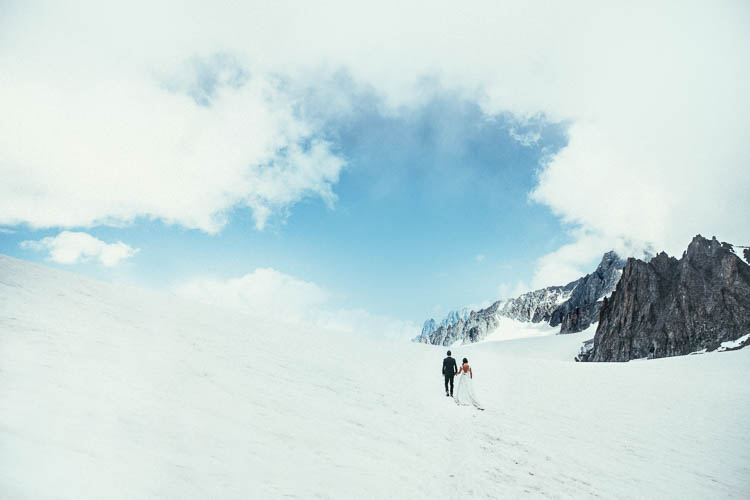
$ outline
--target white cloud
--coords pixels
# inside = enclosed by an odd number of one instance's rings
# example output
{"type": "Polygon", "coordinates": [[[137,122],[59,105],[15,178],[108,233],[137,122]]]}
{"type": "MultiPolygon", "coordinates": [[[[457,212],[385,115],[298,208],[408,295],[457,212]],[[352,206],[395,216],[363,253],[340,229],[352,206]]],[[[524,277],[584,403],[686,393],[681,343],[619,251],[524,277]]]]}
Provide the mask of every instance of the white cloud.
{"type": "Polygon", "coordinates": [[[221,88],[211,106],[201,106],[185,93],[171,92],[141,77],[127,82],[109,81],[77,82],[74,89],[61,88],[55,81],[40,81],[38,75],[19,74],[10,85],[0,85],[0,103],[5,117],[0,123],[0,163],[6,181],[0,187],[0,221],[6,224],[29,223],[32,227],[73,226],[128,222],[139,216],[157,217],[167,222],[215,233],[225,224],[227,211],[242,204],[252,208],[256,226],[262,228],[270,214],[283,210],[307,195],[321,196],[330,205],[335,199],[330,186],[337,181],[343,162],[294,115],[292,100],[263,77],[252,78],[240,88],[221,88]]]}
{"type": "Polygon", "coordinates": [[[494,303],[495,299],[494,297],[492,301],[488,300],[485,300],[478,302],[466,304],[464,307],[470,311],[476,311],[487,308],[488,307],[494,303]]]}
{"type": "Polygon", "coordinates": [[[511,127],[508,131],[509,135],[515,140],[524,146],[529,147],[536,145],[541,138],[541,132],[537,131],[528,131],[522,132],[515,128],[516,127],[511,127]]]}
{"type": "Polygon", "coordinates": [[[533,290],[528,284],[521,280],[514,283],[501,283],[498,287],[498,295],[501,300],[505,300],[515,298],[527,292],[533,290]]]}
{"type": "Polygon", "coordinates": [[[750,75],[750,65],[744,53],[750,45],[749,31],[739,28],[750,19],[746,3],[699,6],[688,4],[662,17],[661,12],[638,9],[623,18],[623,23],[605,23],[592,29],[604,45],[585,51],[590,67],[583,69],[587,91],[569,128],[569,145],[552,158],[541,171],[531,199],[547,205],[563,219],[579,229],[576,243],[544,258],[540,265],[550,267],[555,257],[564,257],[558,264],[563,274],[567,264],[586,257],[566,257],[572,250],[597,253],[626,240],[634,253],[650,246],[678,256],[695,234],[714,235],[728,241],[750,241],[750,227],[740,214],[750,211],[750,199],[746,194],[750,181],[750,170],[746,165],[750,148],[742,136],[748,125],[750,100],[742,85],[750,75]]]}
{"type": "Polygon", "coordinates": [[[485,255],[481,254],[477,254],[474,259],[475,259],[476,262],[480,263],[484,261],[485,259],[485,255]]]}
{"type": "Polygon", "coordinates": [[[5,234],[15,234],[16,231],[12,229],[0,227],[0,233],[5,234]]]}
{"type": "MultiPolygon", "coordinates": [[[[0,26],[5,33],[0,58],[4,70],[0,80],[0,172],[4,180],[0,187],[0,223],[11,225],[27,223],[32,227],[69,227],[128,223],[141,216],[211,232],[220,231],[233,207],[250,206],[257,227],[262,229],[271,215],[286,214],[289,208],[305,196],[321,197],[330,207],[336,199],[332,189],[344,164],[314,127],[299,117],[297,98],[289,93],[283,81],[268,72],[255,72],[249,63],[219,52],[223,44],[172,46],[165,52],[139,45],[140,35],[134,35],[125,12],[114,27],[107,24],[112,13],[86,4],[75,14],[22,6],[0,26]],[[79,26],[79,15],[86,18],[85,26],[79,26]]],[[[176,24],[175,29],[185,36],[188,26],[176,24]]],[[[144,39],[165,33],[144,32],[144,39]]],[[[157,20],[172,25],[168,16],[157,20]]]]}
{"type": "Polygon", "coordinates": [[[72,264],[94,260],[107,267],[113,267],[136,254],[139,250],[119,241],[115,243],[107,243],[85,232],[78,232],[64,231],[53,237],[46,237],[38,241],[27,240],[20,243],[21,248],[39,251],[49,251],[49,260],[63,264],[72,264]]]}
{"type": "Polygon", "coordinates": [[[373,314],[363,309],[324,309],[316,311],[312,311],[313,323],[321,327],[353,334],[367,335],[372,337],[403,341],[412,339],[420,333],[421,327],[412,322],[381,315],[373,314]]]}
{"type": "Polygon", "coordinates": [[[240,310],[255,314],[265,314],[282,316],[288,319],[303,319],[306,312],[323,304],[328,298],[328,294],[314,283],[297,279],[271,268],[259,268],[241,277],[225,280],[209,278],[191,280],[173,288],[174,292],[181,296],[209,304],[213,304],[240,310]]]}
{"type": "Polygon", "coordinates": [[[271,268],[259,268],[241,277],[224,280],[213,278],[196,278],[173,287],[173,291],[180,296],[205,303],[218,305],[258,316],[280,318],[286,321],[295,321],[345,332],[375,336],[381,338],[403,339],[412,338],[419,333],[417,325],[397,319],[373,314],[363,309],[346,309],[333,307],[330,303],[332,297],[330,293],[314,283],[298,279],[271,268]]]}
{"type": "Polygon", "coordinates": [[[578,229],[570,231],[572,242],[564,245],[552,252],[538,259],[531,282],[531,289],[537,289],[555,285],[564,285],[594,271],[605,252],[613,250],[623,258],[632,257],[644,258],[644,252],[654,252],[651,244],[646,242],[627,239],[620,236],[609,235],[578,229]]]}
{"type": "MultiPolygon", "coordinates": [[[[385,98],[387,107],[417,106],[429,98],[424,75],[480,103],[488,113],[511,112],[520,120],[541,115],[569,123],[569,146],[546,163],[531,197],[584,233],[610,240],[642,241],[676,254],[697,231],[735,242],[750,242],[750,228],[743,216],[750,211],[747,131],[750,99],[744,87],[749,78],[750,13],[746,2],[632,2],[623,7],[597,2],[477,2],[458,7],[455,2],[431,2],[430,7],[393,0],[369,5],[343,1],[307,8],[295,3],[185,3],[178,8],[135,2],[120,7],[85,1],[79,9],[50,5],[9,7],[1,22],[0,75],[0,164],[5,182],[0,186],[0,224],[27,222],[37,226],[131,220],[139,214],[214,232],[222,226],[228,210],[237,205],[252,206],[259,228],[270,214],[283,212],[304,196],[319,196],[330,203],[342,163],[315,127],[294,113],[300,97],[293,89],[313,87],[341,68],[385,98]],[[215,52],[233,55],[208,85],[184,70],[185,61],[215,52]],[[231,69],[232,59],[245,70],[241,75],[231,69]],[[242,87],[232,86],[239,77],[247,79],[242,87]]],[[[346,109],[332,92],[330,110],[346,109]]],[[[534,136],[516,132],[520,140],[533,144],[534,136]]]]}

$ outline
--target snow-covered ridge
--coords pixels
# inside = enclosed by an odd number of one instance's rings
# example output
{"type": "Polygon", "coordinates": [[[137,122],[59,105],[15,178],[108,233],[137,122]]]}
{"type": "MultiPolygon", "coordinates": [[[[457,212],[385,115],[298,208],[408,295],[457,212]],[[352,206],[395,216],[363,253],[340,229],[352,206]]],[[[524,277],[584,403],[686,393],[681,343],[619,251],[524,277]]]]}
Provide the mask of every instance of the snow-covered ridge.
{"type": "MultiPolygon", "coordinates": [[[[436,324],[433,319],[427,321],[420,334],[413,341],[438,345],[453,345],[457,343],[468,343],[480,341],[491,335],[495,337],[498,331],[508,328],[503,319],[510,319],[518,322],[543,323],[555,329],[544,328],[540,329],[552,333],[573,333],[586,329],[598,320],[598,313],[604,297],[612,293],[620,279],[625,262],[615,252],[611,251],[604,254],[595,271],[563,286],[553,286],[529,292],[508,300],[495,302],[490,307],[458,316],[452,316],[441,324],[436,324]]],[[[509,332],[518,331],[514,326],[509,332]]]]}
{"type": "Polygon", "coordinates": [[[498,311],[499,316],[517,320],[537,323],[543,321],[549,321],[552,313],[557,307],[569,299],[573,290],[578,285],[577,281],[563,287],[559,286],[546,288],[525,293],[518,297],[513,299],[507,300],[498,311]]]}
{"type": "Polygon", "coordinates": [[[424,322],[421,334],[424,335],[431,335],[438,327],[447,327],[455,324],[461,321],[467,321],[471,311],[467,306],[460,309],[450,311],[443,319],[438,322],[433,318],[430,318],[424,322]]]}

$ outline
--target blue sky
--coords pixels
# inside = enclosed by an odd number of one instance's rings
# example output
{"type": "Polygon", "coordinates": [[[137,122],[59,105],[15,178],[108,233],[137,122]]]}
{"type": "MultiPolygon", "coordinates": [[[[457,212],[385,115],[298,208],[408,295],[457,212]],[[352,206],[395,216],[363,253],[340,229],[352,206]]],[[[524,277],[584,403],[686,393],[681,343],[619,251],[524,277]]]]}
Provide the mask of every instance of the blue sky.
{"type": "Polygon", "coordinates": [[[50,261],[46,252],[20,248],[19,242],[57,235],[61,228],[34,231],[22,226],[15,227],[16,234],[0,234],[0,249],[2,253],[103,278],[159,288],[205,274],[224,279],[240,276],[259,267],[270,267],[303,280],[312,281],[332,293],[332,301],[344,307],[365,307],[372,312],[415,321],[462,306],[497,300],[501,283],[529,282],[535,260],[566,241],[559,222],[546,207],[528,200],[541,160],[566,145],[565,126],[537,118],[521,125],[509,115],[487,116],[477,105],[445,91],[418,108],[384,115],[375,95],[356,95],[357,112],[344,118],[324,116],[326,137],[347,164],[334,188],[337,200],[331,208],[319,198],[308,197],[291,206],[286,213],[272,218],[262,230],[255,228],[249,208],[234,208],[227,225],[216,235],[142,218],[122,227],[78,228],[106,242],[121,240],[141,251],[124,263],[108,269],[95,261],[66,265],[50,261]],[[532,144],[524,144],[510,134],[540,134],[532,144]]]}

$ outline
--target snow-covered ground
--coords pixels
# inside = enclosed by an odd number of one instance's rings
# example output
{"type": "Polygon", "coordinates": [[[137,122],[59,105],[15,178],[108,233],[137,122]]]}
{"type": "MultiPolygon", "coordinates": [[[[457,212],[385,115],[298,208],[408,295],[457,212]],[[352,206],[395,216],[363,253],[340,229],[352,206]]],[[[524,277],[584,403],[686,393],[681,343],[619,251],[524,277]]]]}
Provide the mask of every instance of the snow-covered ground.
{"type": "Polygon", "coordinates": [[[475,371],[475,387],[487,411],[455,406],[443,393],[440,369],[444,349],[422,344],[376,340],[266,320],[161,294],[112,285],[0,256],[0,499],[54,499],[443,498],[748,498],[750,494],[750,384],[750,349],[623,364],[580,364],[571,360],[590,333],[480,343],[455,349],[456,358],[468,357],[475,371]]]}
{"type": "Polygon", "coordinates": [[[560,331],[560,326],[552,327],[547,323],[543,321],[536,323],[528,321],[521,321],[505,317],[500,317],[498,326],[484,339],[484,342],[491,341],[499,341],[533,337],[554,335],[560,331]]]}

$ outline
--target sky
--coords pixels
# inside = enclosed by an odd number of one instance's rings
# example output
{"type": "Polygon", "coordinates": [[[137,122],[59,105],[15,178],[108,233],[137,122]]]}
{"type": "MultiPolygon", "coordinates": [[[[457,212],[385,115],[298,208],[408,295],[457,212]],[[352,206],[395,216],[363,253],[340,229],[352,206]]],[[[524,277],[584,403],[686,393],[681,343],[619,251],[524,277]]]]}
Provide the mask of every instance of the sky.
{"type": "Polygon", "coordinates": [[[0,253],[111,281],[164,290],[198,300],[372,331],[379,335],[411,335],[425,319],[462,306],[478,307],[535,288],[566,283],[592,270],[605,251],[613,249],[625,256],[663,250],[678,257],[696,233],[749,245],[748,95],[750,7],[744,2],[633,2],[626,7],[600,2],[478,2],[462,6],[451,2],[289,2],[117,4],[84,1],[64,4],[9,1],[0,4],[0,253]]]}

